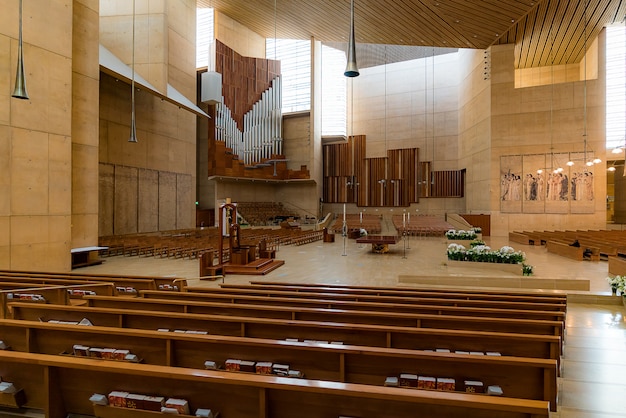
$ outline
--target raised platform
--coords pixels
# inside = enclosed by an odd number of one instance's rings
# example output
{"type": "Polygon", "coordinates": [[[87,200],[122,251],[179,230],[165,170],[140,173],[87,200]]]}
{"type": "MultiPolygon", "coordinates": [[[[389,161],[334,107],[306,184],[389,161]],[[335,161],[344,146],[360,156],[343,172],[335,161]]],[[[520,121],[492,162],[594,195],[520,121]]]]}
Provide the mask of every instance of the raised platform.
{"type": "Polygon", "coordinates": [[[399,275],[398,280],[399,284],[411,284],[431,286],[472,287],[483,287],[498,288],[521,289],[555,290],[564,291],[590,291],[590,285],[589,280],[581,279],[565,279],[539,278],[535,276],[522,276],[514,277],[482,275],[466,274],[462,275],[443,275],[435,276],[431,275],[427,276],[413,275],[399,275]]]}
{"type": "Polygon", "coordinates": [[[224,265],[224,273],[227,274],[254,275],[264,275],[276,269],[284,264],[284,261],[270,258],[260,258],[245,265],[227,264],[224,265]]]}

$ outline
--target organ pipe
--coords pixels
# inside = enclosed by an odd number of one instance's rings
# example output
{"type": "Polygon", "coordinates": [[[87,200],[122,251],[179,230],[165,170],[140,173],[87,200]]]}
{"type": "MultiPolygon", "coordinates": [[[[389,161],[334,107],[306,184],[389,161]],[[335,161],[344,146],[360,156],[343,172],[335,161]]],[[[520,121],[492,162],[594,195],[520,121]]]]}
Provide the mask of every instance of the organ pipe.
{"type": "Polygon", "coordinates": [[[262,93],[261,97],[244,116],[243,123],[243,132],[237,127],[237,123],[232,116],[230,109],[223,104],[224,100],[216,105],[216,140],[225,142],[226,147],[231,149],[233,153],[239,155],[247,166],[254,166],[272,159],[274,155],[280,155],[282,151],[282,80],[278,75],[267,90],[262,93]]]}

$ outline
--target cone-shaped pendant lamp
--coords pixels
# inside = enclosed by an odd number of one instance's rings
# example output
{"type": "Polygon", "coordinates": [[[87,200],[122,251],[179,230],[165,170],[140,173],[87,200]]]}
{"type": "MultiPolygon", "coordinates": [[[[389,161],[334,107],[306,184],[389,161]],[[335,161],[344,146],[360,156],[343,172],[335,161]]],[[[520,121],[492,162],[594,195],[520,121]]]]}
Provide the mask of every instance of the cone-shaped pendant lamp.
{"type": "Polygon", "coordinates": [[[347,65],[344,74],[347,77],[356,77],[360,75],[358,68],[356,60],[355,40],[354,19],[354,0],[351,0],[351,16],[350,35],[348,49],[348,56],[347,65]]]}
{"type": "Polygon", "coordinates": [[[18,57],[16,77],[14,90],[11,97],[28,100],[29,98],[26,88],[26,85],[24,69],[23,48],[22,31],[22,0],[20,0],[19,5],[19,27],[18,50],[18,57]]]}

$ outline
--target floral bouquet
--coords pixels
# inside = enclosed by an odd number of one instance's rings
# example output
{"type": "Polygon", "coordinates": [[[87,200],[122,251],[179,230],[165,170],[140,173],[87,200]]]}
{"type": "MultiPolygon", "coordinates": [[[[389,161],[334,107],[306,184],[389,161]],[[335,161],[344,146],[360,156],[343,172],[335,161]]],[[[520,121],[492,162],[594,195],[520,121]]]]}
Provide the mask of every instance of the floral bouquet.
{"type": "Polygon", "coordinates": [[[445,233],[447,239],[452,240],[473,240],[477,238],[477,236],[476,232],[472,230],[468,231],[462,230],[450,230],[445,233]]]}

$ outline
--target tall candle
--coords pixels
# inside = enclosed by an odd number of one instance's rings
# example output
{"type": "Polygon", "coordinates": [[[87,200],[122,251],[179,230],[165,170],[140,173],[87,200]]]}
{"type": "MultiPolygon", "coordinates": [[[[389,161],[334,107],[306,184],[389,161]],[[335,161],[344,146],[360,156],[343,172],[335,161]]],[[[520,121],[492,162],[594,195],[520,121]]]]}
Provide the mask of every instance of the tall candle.
{"type": "Polygon", "coordinates": [[[347,220],[346,219],[346,206],[344,203],[343,208],[343,221],[347,220]]]}
{"type": "Polygon", "coordinates": [[[362,223],[363,218],[363,214],[361,211],[359,215],[360,223],[362,223]]]}
{"type": "Polygon", "coordinates": [[[403,228],[407,227],[406,226],[406,213],[403,213],[403,228]]]}

